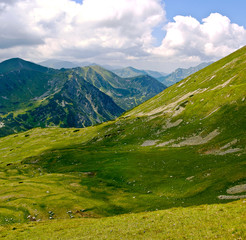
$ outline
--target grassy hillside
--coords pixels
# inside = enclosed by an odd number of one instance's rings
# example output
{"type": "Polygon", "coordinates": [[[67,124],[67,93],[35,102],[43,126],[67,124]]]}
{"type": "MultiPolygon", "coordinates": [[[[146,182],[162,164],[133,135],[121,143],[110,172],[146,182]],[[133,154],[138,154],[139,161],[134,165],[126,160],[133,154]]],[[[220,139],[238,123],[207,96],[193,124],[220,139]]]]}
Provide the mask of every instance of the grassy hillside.
{"type": "MultiPolygon", "coordinates": [[[[246,88],[246,74],[244,70],[246,62],[246,46],[231,55],[215,63],[178,83],[141,105],[126,113],[118,119],[95,126],[83,129],[63,129],[55,128],[43,129],[37,128],[24,133],[8,136],[0,139],[0,166],[2,170],[0,174],[0,224],[5,225],[30,221],[29,219],[46,221],[56,219],[111,216],[120,214],[168,209],[175,207],[186,207],[207,204],[221,204],[240,199],[246,197],[246,126],[245,122],[246,110],[245,102],[246,88]]],[[[239,221],[227,226],[237,229],[243,237],[241,229],[242,216],[236,209],[232,218],[239,221]]],[[[217,212],[220,205],[216,205],[211,211],[217,212]]],[[[215,233],[222,234],[216,226],[215,233]]],[[[186,209],[180,208],[179,216],[186,209]]],[[[232,229],[228,234],[237,234],[232,229]]],[[[217,214],[221,219],[226,217],[217,214]]],[[[201,222],[206,220],[206,215],[201,222]]]]}
{"type": "Polygon", "coordinates": [[[84,219],[52,221],[36,223],[22,224],[17,224],[0,228],[0,239],[12,239],[16,240],[27,239],[39,240],[44,239],[70,239],[68,240],[77,239],[229,239],[246,239],[246,202],[239,201],[232,204],[207,205],[196,207],[171,209],[169,210],[123,215],[115,217],[96,219],[84,219]]]}
{"type": "Polygon", "coordinates": [[[224,147],[229,140],[236,142],[224,149],[232,148],[237,145],[242,149],[237,152],[244,151],[245,145],[245,136],[246,126],[245,122],[246,110],[245,106],[246,102],[246,80],[245,82],[246,46],[236,52],[221,60],[198,72],[169,88],[165,91],[143,104],[122,116],[128,119],[134,117],[138,117],[148,124],[153,126],[155,122],[162,121],[163,125],[159,132],[153,135],[149,135],[149,140],[156,140],[155,146],[160,145],[179,147],[177,146],[198,145],[192,143],[199,142],[206,143],[208,139],[214,140],[214,144],[210,144],[209,150],[219,153],[223,152],[219,147],[224,147]],[[165,145],[166,141],[172,141],[165,145]]]}
{"type": "Polygon", "coordinates": [[[114,146],[108,138],[106,130],[111,125],[103,124],[103,126],[87,128],[79,131],[74,130],[48,129],[36,129],[17,136],[13,135],[2,139],[0,147],[1,151],[1,192],[1,203],[2,213],[0,221],[3,225],[9,221],[18,222],[26,221],[28,215],[37,215],[38,219],[48,220],[50,216],[49,211],[55,212],[55,218],[70,218],[68,211],[78,212],[74,217],[80,216],[80,210],[85,208],[85,214],[91,216],[108,216],[118,214],[183,206],[198,205],[208,203],[223,203],[229,201],[217,198],[221,195],[227,195],[227,190],[233,186],[245,184],[246,176],[245,154],[238,156],[231,154],[224,156],[216,155],[201,155],[197,153],[200,149],[192,147],[170,149],[164,148],[158,150],[148,147],[144,147],[128,144],[124,140],[114,146]],[[99,144],[99,138],[105,138],[104,144],[99,144]]]}

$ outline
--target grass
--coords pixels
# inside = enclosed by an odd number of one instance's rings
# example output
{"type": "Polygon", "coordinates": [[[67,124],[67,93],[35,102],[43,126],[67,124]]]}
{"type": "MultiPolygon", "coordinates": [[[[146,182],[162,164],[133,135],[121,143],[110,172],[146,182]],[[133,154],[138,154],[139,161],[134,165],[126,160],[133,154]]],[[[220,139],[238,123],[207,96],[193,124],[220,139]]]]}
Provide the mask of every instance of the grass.
{"type": "Polygon", "coordinates": [[[48,222],[44,222],[23,224],[15,224],[4,227],[0,227],[0,239],[16,239],[14,240],[28,239],[38,240],[45,239],[70,239],[68,240],[77,239],[229,239],[246,239],[246,202],[238,201],[233,203],[227,204],[203,205],[198,207],[180,208],[151,212],[147,212],[136,214],[130,214],[98,219],[91,219],[57,220],[52,220],[48,222]]]}
{"type": "Polygon", "coordinates": [[[93,133],[94,127],[77,132],[70,130],[70,137],[66,131],[68,146],[61,145],[60,139],[64,132],[59,129],[46,129],[46,136],[56,136],[57,142],[50,141],[50,147],[41,144],[43,140],[42,129],[31,130],[27,133],[20,134],[16,137],[12,136],[7,137],[8,141],[19,138],[24,139],[22,146],[12,151],[14,155],[7,156],[8,161],[2,162],[3,171],[0,176],[1,193],[0,194],[2,214],[1,223],[6,224],[5,218],[12,218],[11,222],[26,222],[29,214],[43,220],[49,220],[49,210],[55,213],[54,219],[71,218],[67,211],[79,212],[72,217],[81,217],[80,209],[85,209],[85,215],[94,217],[107,216],[135,212],[150,211],[175,207],[228,202],[228,200],[219,200],[217,196],[226,194],[228,188],[246,181],[246,172],[245,155],[237,156],[233,155],[223,156],[203,155],[197,154],[198,148],[191,147],[175,149],[163,148],[156,152],[156,148],[127,145],[119,146],[110,141],[106,142],[97,141],[94,136],[99,134],[93,133]],[[92,140],[83,144],[83,137],[87,130],[92,140]],[[19,211],[23,212],[20,216],[15,213],[19,211]],[[78,143],[71,144],[72,139],[78,143]],[[26,152],[20,149],[30,149],[26,152]],[[193,180],[186,180],[191,176],[193,180]]]}
{"type": "Polygon", "coordinates": [[[154,98],[126,113],[118,119],[95,126],[82,129],[39,128],[23,133],[11,135],[0,139],[0,224],[7,238],[17,236],[35,236],[46,239],[51,236],[55,239],[61,236],[69,240],[70,233],[76,239],[102,236],[103,239],[117,238],[117,234],[126,239],[131,238],[148,238],[152,235],[166,239],[185,238],[191,239],[214,238],[240,239],[245,237],[244,225],[245,202],[227,203],[232,200],[220,200],[218,196],[227,194],[226,190],[233,186],[246,183],[246,141],[245,72],[243,67],[245,62],[245,48],[237,52],[199,72],[163,92],[154,98]],[[220,133],[209,141],[202,144],[198,142],[189,146],[178,147],[180,143],[194,137],[200,136],[205,137],[215,130],[220,133]],[[24,225],[32,217],[42,222],[24,225]],[[220,87],[227,79],[232,79],[229,85],[220,87]],[[8,237],[4,231],[15,227],[8,237]],[[167,141],[171,143],[161,147],[156,145],[167,141]],[[152,146],[141,146],[146,142],[153,142],[152,146]],[[225,154],[224,149],[238,152],[225,154]],[[145,213],[145,211],[156,211],[158,209],[162,212],[145,213]],[[101,219],[79,219],[88,217],[101,219]],[[178,125],[171,125],[180,119],[178,125]],[[120,214],[130,214],[112,218],[120,214]],[[171,222],[164,216],[170,216],[171,222]],[[137,227],[130,228],[128,224],[137,227]],[[185,110],[177,113],[178,109],[185,110]]]}

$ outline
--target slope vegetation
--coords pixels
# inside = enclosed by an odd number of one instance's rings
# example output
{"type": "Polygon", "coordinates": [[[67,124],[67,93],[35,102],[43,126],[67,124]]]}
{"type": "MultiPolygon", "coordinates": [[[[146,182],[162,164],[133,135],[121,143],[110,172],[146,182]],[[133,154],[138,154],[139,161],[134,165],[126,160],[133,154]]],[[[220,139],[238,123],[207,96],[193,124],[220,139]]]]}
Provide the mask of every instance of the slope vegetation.
{"type": "Polygon", "coordinates": [[[0,64],[0,81],[1,85],[0,92],[0,136],[5,136],[12,133],[30,129],[36,127],[49,127],[53,126],[66,127],[83,127],[97,124],[120,116],[123,112],[137,105],[154,96],[166,88],[165,86],[149,76],[145,76],[129,79],[124,79],[120,78],[111,72],[97,66],[81,68],[56,70],[43,67],[36,64],[19,59],[10,59],[0,64]]]}
{"type": "MultiPolygon", "coordinates": [[[[236,52],[183,80],[141,105],[129,111],[115,120],[92,127],[81,129],[67,129],[53,128],[45,129],[37,128],[24,133],[8,136],[0,140],[1,169],[0,182],[1,191],[0,196],[0,206],[2,213],[0,218],[1,224],[22,223],[31,219],[35,221],[72,218],[109,216],[126,213],[152,211],[177,207],[186,207],[207,204],[214,204],[225,203],[246,197],[246,126],[245,122],[246,110],[245,104],[246,74],[244,70],[246,63],[246,46],[236,52]]],[[[233,218],[241,220],[242,216],[238,212],[234,212],[233,218]]],[[[237,234],[233,229],[229,234],[237,234]]]]}
{"type": "Polygon", "coordinates": [[[8,112],[16,110],[25,106],[25,103],[38,96],[40,96],[47,92],[50,87],[49,84],[51,77],[57,73],[53,70],[25,61],[21,59],[15,58],[0,63],[0,81],[1,85],[0,92],[0,114],[7,114],[8,112]]]}
{"type": "Polygon", "coordinates": [[[11,239],[15,240],[26,239],[46,239],[61,239],[65,240],[82,239],[226,239],[230,240],[237,239],[246,239],[246,202],[239,201],[232,204],[210,205],[188,208],[178,208],[170,210],[159,211],[144,213],[123,215],[114,217],[97,219],[88,219],[64,220],[37,223],[33,222],[28,224],[17,224],[2,228],[0,226],[0,235],[1,239],[11,239]]]}
{"type": "Polygon", "coordinates": [[[163,91],[167,87],[152,77],[147,75],[137,76],[130,78],[122,78],[111,72],[99,66],[88,66],[90,67],[76,68],[71,72],[74,72],[99,89],[103,92],[111,97],[115,102],[119,106],[125,110],[129,110],[159,93],[163,91]]]}

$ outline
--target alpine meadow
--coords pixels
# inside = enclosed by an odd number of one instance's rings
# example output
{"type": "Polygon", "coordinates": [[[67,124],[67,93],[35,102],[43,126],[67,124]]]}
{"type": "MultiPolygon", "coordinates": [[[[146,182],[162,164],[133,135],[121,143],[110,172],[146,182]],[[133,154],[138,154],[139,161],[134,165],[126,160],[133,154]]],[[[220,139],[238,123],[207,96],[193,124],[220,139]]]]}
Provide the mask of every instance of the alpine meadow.
{"type": "Polygon", "coordinates": [[[245,16],[246,2],[242,0],[233,1],[211,0],[203,1],[185,0],[8,0],[0,0],[0,240],[7,240],[136,240],[216,240],[246,240],[246,21],[245,16]]]}
{"type": "Polygon", "coordinates": [[[94,126],[81,129],[69,128],[36,128],[23,133],[14,134],[1,138],[0,146],[1,156],[1,239],[88,239],[98,238],[107,239],[126,238],[147,239],[151,238],[178,239],[184,236],[197,239],[213,237],[230,239],[245,238],[246,216],[245,206],[246,190],[246,138],[245,109],[246,77],[245,71],[246,57],[246,47],[243,48],[168,88],[153,98],[125,113],[117,119],[94,126]]]}

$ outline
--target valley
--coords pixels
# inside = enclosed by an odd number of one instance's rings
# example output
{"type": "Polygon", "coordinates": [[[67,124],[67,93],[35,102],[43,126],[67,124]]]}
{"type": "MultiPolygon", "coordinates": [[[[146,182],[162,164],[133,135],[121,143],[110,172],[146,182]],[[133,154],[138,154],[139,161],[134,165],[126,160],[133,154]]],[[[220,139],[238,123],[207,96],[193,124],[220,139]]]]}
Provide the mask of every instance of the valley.
{"type": "MultiPolygon", "coordinates": [[[[0,187],[0,207],[1,211],[0,220],[3,239],[14,239],[19,233],[20,240],[44,230],[43,239],[51,236],[58,240],[62,233],[68,240],[71,233],[75,239],[86,238],[86,230],[92,239],[102,235],[104,239],[110,239],[110,231],[113,230],[112,239],[120,236],[141,239],[146,239],[153,235],[156,240],[161,233],[167,238],[176,239],[185,235],[198,240],[205,236],[212,239],[215,235],[222,239],[243,239],[245,235],[245,217],[246,151],[246,118],[246,83],[245,79],[246,47],[244,47],[168,88],[136,107],[125,112],[117,118],[97,125],[84,128],[60,128],[56,127],[42,128],[38,127],[21,133],[16,133],[0,138],[0,187]],[[71,226],[68,230],[58,224],[71,226]],[[197,223],[200,229],[190,228],[197,223]],[[10,234],[8,238],[7,231],[14,228],[10,234]],[[184,229],[180,222],[186,223],[184,229]],[[57,229],[56,233],[52,233],[52,229],[57,229]],[[87,230],[80,225],[88,226],[87,230]],[[94,234],[92,225],[96,228],[94,234]],[[221,228],[216,225],[219,221],[221,228]],[[227,221],[228,217],[234,221],[227,221]],[[36,223],[27,223],[33,220],[36,223]]],[[[97,77],[101,68],[94,67],[74,70],[74,74],[81,76],[86,80],[89,71],[93,76],[91,83],[106,92],[104,85],[105,76],[97,77]]],[[[117,84],[108,81],[112,87],[117,84]]],[[[117,93],[113,99],[117,102],[117,93]]]]}
{"type": "Polygon", "coordinates": [[[0,240],[193,240],[246,240],[246,35],[245,0],[228,1],[131,0],[0,0],[0,240]]]}

